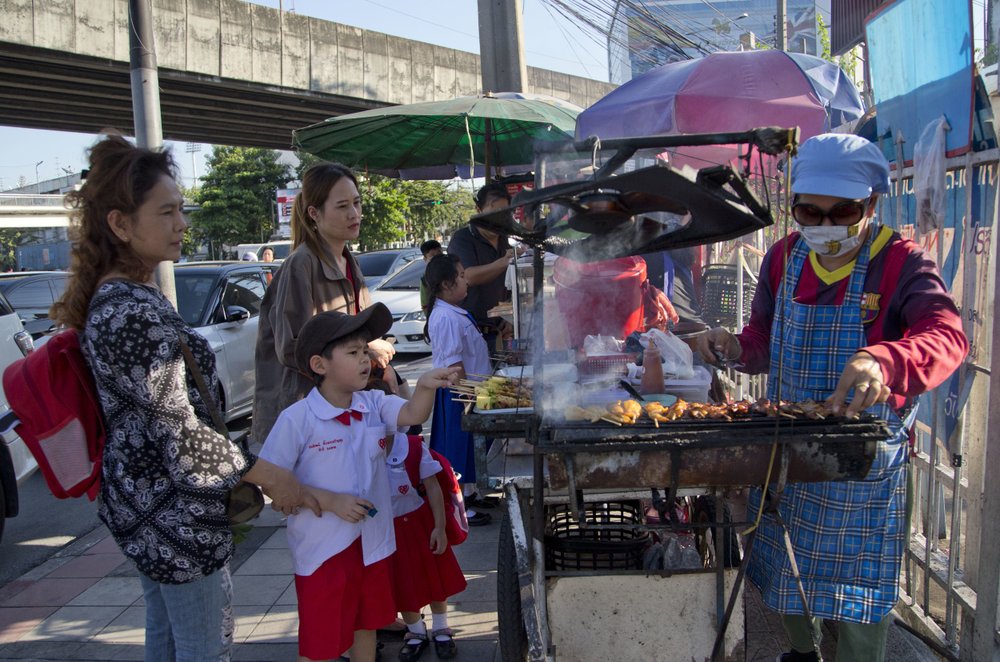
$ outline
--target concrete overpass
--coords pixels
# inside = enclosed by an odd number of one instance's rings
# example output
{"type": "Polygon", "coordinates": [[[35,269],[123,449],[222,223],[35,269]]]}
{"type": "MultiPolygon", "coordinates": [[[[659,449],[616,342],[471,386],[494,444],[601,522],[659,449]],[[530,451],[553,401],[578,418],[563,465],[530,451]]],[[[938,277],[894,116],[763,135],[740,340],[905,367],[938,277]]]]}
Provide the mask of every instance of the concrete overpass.
{"type": "MultiPolygon", "coordinates": [[[[259,6],[238,0],[152,0],[164,138],[172,140],[289,149],[292,130],[333,116],[393,104],[444,99],[481,92],[479,55],[259,6]]],[[[133,134],[128,58],[127,0],[2,0],[0,22],[0,125],[97,133],[108,126],[133,134]]],[[[528,67],[529,92],[551,95],[586,107],[615,87],[609,83],[528,67]]]]}
{"type": "Polygon", "coordinates": [[[62,195],[0,194],[0,229],[35,229],[59,227],[64,228],[69,226],[69,211],[64,205],[62,195]]]}

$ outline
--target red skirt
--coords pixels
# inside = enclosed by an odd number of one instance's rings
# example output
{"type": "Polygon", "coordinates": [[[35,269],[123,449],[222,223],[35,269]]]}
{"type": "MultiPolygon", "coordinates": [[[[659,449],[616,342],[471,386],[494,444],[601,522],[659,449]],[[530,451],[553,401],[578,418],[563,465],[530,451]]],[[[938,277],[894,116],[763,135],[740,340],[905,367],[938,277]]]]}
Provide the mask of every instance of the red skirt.
{"type": "Polygon", "coordinates": [[[390,558],[392,568],[393,592],[398,610],[405,612],[418,612],[432,601],[443,601],[465,590],[467,585],[464,575],[450,546],[440,555],[433,554],[430,549],[430,536],[434,525],[433,514],[428,504],[424,503],[419,509],[394,519],[394,524],[397,550],[390,558]]]}

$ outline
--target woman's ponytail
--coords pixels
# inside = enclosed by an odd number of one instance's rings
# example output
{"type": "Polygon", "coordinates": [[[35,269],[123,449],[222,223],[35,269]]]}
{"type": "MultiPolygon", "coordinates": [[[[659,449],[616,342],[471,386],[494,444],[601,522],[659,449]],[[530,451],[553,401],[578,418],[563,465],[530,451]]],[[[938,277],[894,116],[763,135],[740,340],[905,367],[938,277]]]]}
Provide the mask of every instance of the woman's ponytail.
{"type": "Polygon", "coordinates": [[[430,343],[429,328],[429,320],[438,297],[443,288],[450,283],[454,283],[458,276],[458,267],[460,260],[457,255],[439,254],[430,260],[425,270],[424,279],[429,293],[429,297],[426,312],[427,321],[424,328],[424,338],[430,343]]]}

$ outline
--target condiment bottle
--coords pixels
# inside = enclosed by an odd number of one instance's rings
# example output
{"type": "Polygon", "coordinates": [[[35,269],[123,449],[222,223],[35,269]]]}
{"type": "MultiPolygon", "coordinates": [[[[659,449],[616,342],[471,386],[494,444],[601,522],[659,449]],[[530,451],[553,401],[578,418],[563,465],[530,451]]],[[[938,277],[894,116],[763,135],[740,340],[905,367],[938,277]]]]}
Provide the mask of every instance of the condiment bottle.
{"type": "Polygon", "coordinates": [[[643,357],[643,366],[644,370],[640,384],[640,391],[645,394],[653,394],[662,393],[665,385],[662,364],[661,355],[654,343],[650,342],[649,347],[645,349],[643,357]]]}

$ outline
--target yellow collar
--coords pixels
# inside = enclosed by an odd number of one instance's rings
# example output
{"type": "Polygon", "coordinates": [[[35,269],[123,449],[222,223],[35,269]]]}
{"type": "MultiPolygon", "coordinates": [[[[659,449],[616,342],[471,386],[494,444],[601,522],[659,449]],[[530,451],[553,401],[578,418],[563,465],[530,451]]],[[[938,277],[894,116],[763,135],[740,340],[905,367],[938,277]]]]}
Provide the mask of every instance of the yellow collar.
{"type": "MultiPolygon", "coordinates": [[[[830,271],[824,268],[820,263],[817,255],[814,251],[810,251],[809,255],[809,259],[815,274],[824,284],[829,285],[833,284],[849,276],[856,264],[856,259],[834,270],[830,271]]],[[[893,232],[891,228],[887,226],[882,226],[878,234],[873,241],[870,252],[870,257],[874,258],[878,253],[882,249],[886,246],[893,232]]]]}

